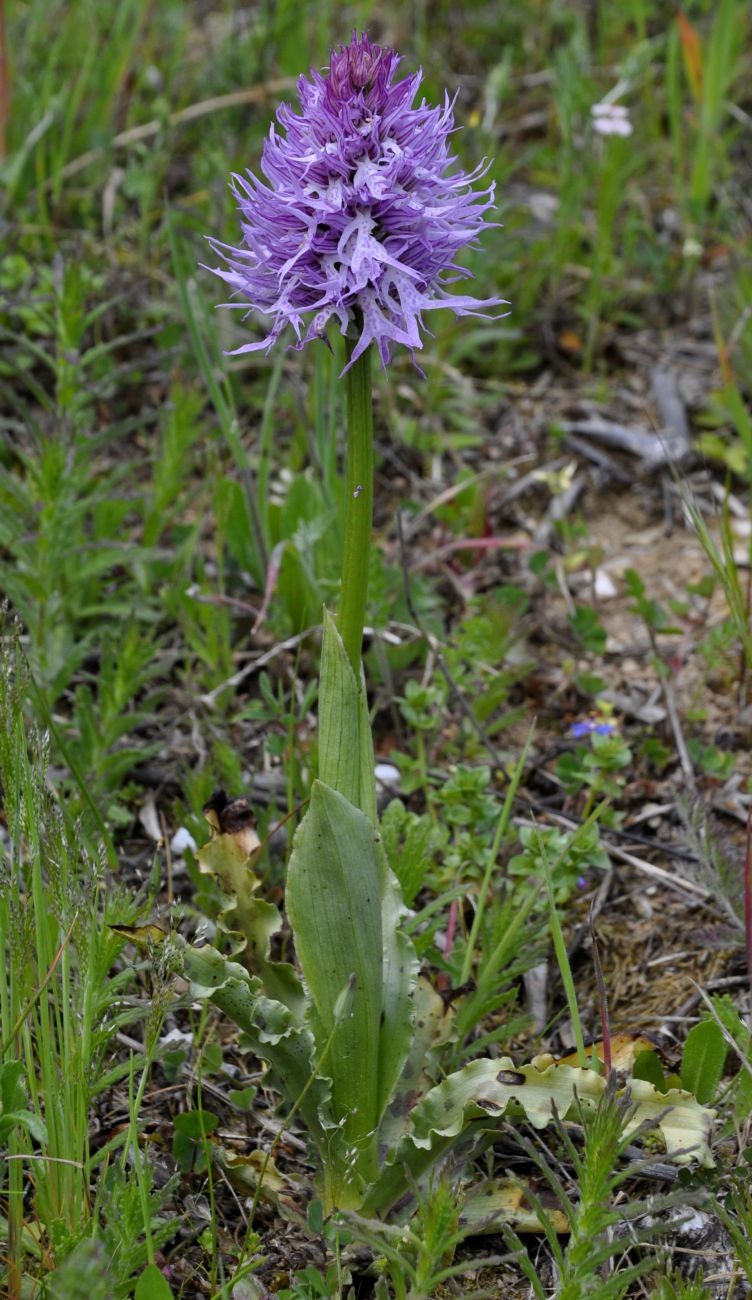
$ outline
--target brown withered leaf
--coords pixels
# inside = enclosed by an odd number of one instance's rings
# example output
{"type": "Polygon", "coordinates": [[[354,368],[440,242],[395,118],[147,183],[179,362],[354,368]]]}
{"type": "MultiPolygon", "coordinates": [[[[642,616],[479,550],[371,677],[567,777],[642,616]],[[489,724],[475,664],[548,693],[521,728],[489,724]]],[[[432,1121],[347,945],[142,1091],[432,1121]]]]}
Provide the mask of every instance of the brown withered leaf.
{"type": "Polygon", "coordinates": [[[232,837],[238,850],[246,859],[252,857],[261,844],[256,831],[256,820],[247,799],[243,796],[228,798],[224,790],[219,787],[212,795],[202,809],[214,835],[228,835],[232,837]]]}
{"type": "Polygon", "coordinates": [[[301,1180],[283,1173],[276,1164],[272,1155],[258,1148],[243,1155],[218,1145],[214,1153],[214,1160],[224,1172],[231,1185],[238,1193],[253,1197],[257,1196],[274,1206],[283,1217],[298,1222],[304,1222],[304,1212],[300,1212],[310,1191],[301,1180]]]}

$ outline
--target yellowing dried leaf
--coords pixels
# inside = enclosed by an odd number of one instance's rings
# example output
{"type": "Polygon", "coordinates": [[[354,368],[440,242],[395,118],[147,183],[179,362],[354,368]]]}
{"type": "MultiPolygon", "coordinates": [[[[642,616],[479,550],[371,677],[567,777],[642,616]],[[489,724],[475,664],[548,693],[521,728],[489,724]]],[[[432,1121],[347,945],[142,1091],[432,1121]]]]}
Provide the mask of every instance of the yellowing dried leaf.
{"type": "Polygon", "coordinates": [[[145,950],[151,945],[160,945],[167,939],[167,931],[155,924],[149,924],[142,926],[135,926],[116,924],[112,924],[107,927],[138,947],[145,950]]]}
{"type": "Polygon", "coordinates": [[[518,1232],[541,1233],[545,1229],[532,1202],[525,1193],[528,1185],[555,1231],[560,1234],[570,1233],[570,1222],[550,1189],[544,1185],[535,1185],[530,1182],[524,1185],[504,1179],[495,1182],[482,1189],[470,1191],[464,1201],[460,1218],[460,1225],[480,1234],[498,1232],[500,1222],[510,1225],[518,1232]]]}
{"type": "MultiPolygon", "coordinates": [[[[655,1050],[655,1044],[644,1035],[614,1034],[611,1040],[611,1063],[613,1068],[631,1072],[637,1056],[642,1052],[655,1050]]],[[[536,1057],[537,1062],[547,1059],[552,1063],[574,1065],[578,1063],[577,1053],[574,1052],[562,1057],[536,1057]]],[[[586,1051],[589,1059],[594,1055],[602,1064],[604,1060],[604,1048],[602,1039],[587,1046],[586,1051]]]]}

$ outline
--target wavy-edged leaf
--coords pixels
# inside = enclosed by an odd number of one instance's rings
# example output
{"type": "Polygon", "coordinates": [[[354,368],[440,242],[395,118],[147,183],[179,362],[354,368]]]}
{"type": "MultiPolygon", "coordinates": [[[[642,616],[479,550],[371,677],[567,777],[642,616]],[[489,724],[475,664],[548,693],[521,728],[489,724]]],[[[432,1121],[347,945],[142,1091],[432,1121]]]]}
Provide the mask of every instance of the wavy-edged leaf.
{"type": "Polygon", "coordinates": [[[320,780],[340,793],[353,805],[362,811],[375,826],[377,820],[373,746],[364,674],[361,666],[359,683],[334,620],[325,608],[320,676],[318,746],[320,780]]]}
{"type": "MultiPolygon", "coordinates": [[[[567,1118],[579,1101],[585,1105],[596,1106],[605,1088],[605,1078],[592,1070],[557,1063],[547,1054],[518,1067],[509,1059],[473,1061],[430,1092],[415,1113],[411,1138],[417,1147],[429,1148],[434,1133],[444,1136],[457,1136],[462,1130],[466,1108],[479,1108],[489,1114],[502,1115],[512,1102],[517,1104],[533,1127],[541,1129],[549,1124],[555,1108],[560,1118],[567,1118]]],[[[702,1107],[690,1093],[677,1088],[661,1094],[646,1080],[630,1080],[629,1088],[636,1110],[627,1123],[626,1132],[632,1132],[649,1120],[660,1128],[668,1153],[684,1164],[694,1159],[711,1167],[714,1163],[707,1144],[715,1112],[702,1107]]]]}
{"type": "Polygon", "coordinates": [[[257,1038],[257,1028],[254,1021],[254,1013],[256,1002],[261,991],[261,982],[238,963],[227,959],[208,944],[198,949],[186,945],[183,951],[183,973],[190,982],[191,996],[197,999],[211,1001],[253,1039],[257,1038]]]}
{"type": "Polygon", "coordinates": [[[184,948],[184,973],[190,981],[192,996],[210,1001],[235,1022],[247,1036],[253,1049],[270,1067],[267,1083],[287,1101],[290,1108],[297,1103],[313,1140],[323,1156],[330,1131],[336,1127],[330,1103],[331,1091],[329,1078],[318,1074],[311,1083],[317,1058],[314,1036],[307,1025],[300,1024],[288,1005],[265,996],[261,980],[238,963],[226,959],[208,944],[200,949],[184,948]]]}
{"type": "MultiPolygon", "coordinates": [[[[632,1073],[638,1057],[653,1050],[654,1045],[650,1038],[642,1034],[618,1033],[612,1035],[610,1041],[611,1067],[616,1070],[632,1073]]],[[[605,1046],[602,1040],[586,1043],[586,1052],[589,1059],[595,1058],[603,1064],[605,1056],[605,1046]]],[[[557,1064],[577,1064],[579,1054],[575,1051],[566,1055],[554,1058],[557,1064]]]]}
{"type": "Polygon", "coordinates": [[[149,924],[141,926],[134,926],[122,924],[110,924],[108,928],[139,948],[147,951],[150,946],[158,946],[164,943],[168,936],[167,931],[155,924],[149,924]]]}
{"type": "Polygon", "coordinates": [[[383,968],[382,1009],[379,1042],[379,1086],[377,1120],[381,1121],[405,1066],[414,1036],[415,1020],[414,1000],[419,964],[412,942],[401,927],[405,911],[399,884],[388,865],[383,847],[379,841],[377,848],[382,864],[383,891],[381,908],[383,945],[383,968]]]}
{"type": "Polygon", "coordinates": [[[434,1084],[438,1073],[441,1050],[453,1037],[454,1009],[451,1003],[446,1003],[426,978],[421,976],[417,979],[412,1000],[413,1012],[413,1031],[411,1043],[401,1072],[388,1103],[379,1128],[379,1152],[384,1157],[410,1129],[412,1110],[434,1084]]]}
{"type": "MultiPolygon", "coordinates": [[[[580,1107],[595,1108],[607,1084],[603,1076],[591,1070],[556,1063],[550,1055],[544,1055],[518,1067],[509,1058],[475,1060],[431,1090],[413,1111],[411,1132],[398,1145],[366,1197],[363,1212],[384,1213],[404,1191],[406,1172],[416,1179],[462,1135],[469,1135],[480,1127],[488,1127],[490,1117],[501,1119],[506,1113],[523,1116],[538,1130],[548,1126],[555,1112],[561,1120],[578,1116],[580,1107]]],[[[680,1164],[696,1161],[709,1168],[715,1164],[708,1144],[715,1112],[700,1105],[692,1095],[677,1088],[661,1094],[645,1080],[633,1080],[627,1085],[635,1108],[625,1127],[627,1133],[645,1125],[660,1129],[668,1154],[680,1164]]]]}
{"type": "Polygon", "coordinates": [[[271,939],[282,928],[282,919],[275,905],[254,896],[260,881],[252,868],[259,848],[259,840],[251,821],[251,813],[244,800],[234,800],[227,808],[244,805],[233,819],[227,820],[209,804],[205,810],[212,830],[212,839],[197,852],[200,869],[216,878],[225,898],[218,924],[232,937],[234,950],[251,973],[261,976],[267,993],[288,1005],[298,1021],[302,1021],[305,1009],[305,994],[294,969],[290,964],[269,961],[271,939]]]}
{"type": "Polygon", "coordinates": [[[667,1153],[676,1163],[684,1165],[696,1162],[706,1168],[713,1168],[715,1164],[709,1144],[716,1111],[699,1103],[693,1094],[683,1089],[675,1088],[662,1093],[647,1081],[634,1079],[629,1082],[629,1092],[638,1109],[627,1127],[628,1132],[644,1124],[659,1128],[665,1144],[667,1153]]]}

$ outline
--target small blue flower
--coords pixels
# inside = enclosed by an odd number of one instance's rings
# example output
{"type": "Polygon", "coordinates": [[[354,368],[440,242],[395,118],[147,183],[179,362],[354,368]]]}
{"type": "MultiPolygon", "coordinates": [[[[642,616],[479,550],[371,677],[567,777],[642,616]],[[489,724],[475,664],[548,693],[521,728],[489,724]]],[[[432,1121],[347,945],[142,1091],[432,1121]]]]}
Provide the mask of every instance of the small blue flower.
{"type": "Polygon", "coordinates": [[[580,739],[593,734],[604,735],[615,735],[618,729],[615,722],[596,717],[591,717],[571,724],[568,732],[572,738],[580,739]]]}

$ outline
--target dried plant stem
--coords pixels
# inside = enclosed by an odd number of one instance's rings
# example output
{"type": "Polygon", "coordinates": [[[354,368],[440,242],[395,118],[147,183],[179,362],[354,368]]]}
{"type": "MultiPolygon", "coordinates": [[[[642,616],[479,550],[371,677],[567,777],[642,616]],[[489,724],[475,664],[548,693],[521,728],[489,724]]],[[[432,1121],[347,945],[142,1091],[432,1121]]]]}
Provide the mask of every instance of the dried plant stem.
{"type": "MultiPolygon", "coordinates": [[[[369,346],[349,369],[346,376],[347,410],[347,461],[345,481],[345,527],[339,626],[344,645],[358,681],[360,677],[360,663],[366,604],[373,509],[373,431],[371,373],[371,349],[369,346]]],[[[354,341],[347,339],[348,362],[352,354],[354,341]]]]}
{"type": "MultiPolygon", "coordinates": [[[[261,103],[279,93],[294,87],[296,78],[282,77],[252,87],[197,102],[170,114],[167,119],[168,126],[174,127],[189,123],[216,112],[253,103],[261,103]]],[[[128,128],[114,136],[108,147],[112,149],[126,147],[158,135],[164,125],[162,120],[157,119],[128,128]]],[[[106,153],[104,147],[97,147],[70,161],[61,171],[61,179],[65,180],[77,174],[106,153]]]]}

